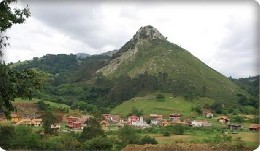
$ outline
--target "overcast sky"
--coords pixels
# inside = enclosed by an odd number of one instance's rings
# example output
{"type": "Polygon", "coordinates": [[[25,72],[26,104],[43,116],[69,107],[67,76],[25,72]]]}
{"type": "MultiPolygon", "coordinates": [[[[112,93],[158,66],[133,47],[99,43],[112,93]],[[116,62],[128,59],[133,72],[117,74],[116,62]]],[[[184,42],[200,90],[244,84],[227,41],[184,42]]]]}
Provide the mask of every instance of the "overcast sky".
{"type": "Polygon", "coordinates": [[[239,77],[245,77],[257,75],[257,12],[258,6],[256,2],[200,2],[194,3],[188,2],[184,3],[178,2],[156,2],[152,3],[144,2],[100,2],[98,3],[81,1],[72,3],[67,1],[57,2],[34,2],[24,1],[14,6],[25,6],[27,3],[31,12],[31,17],[23,25],[16,25],[7,31],[7,34],[10,38],[9,42],[11,46],[6,49],[4,58],[6,62],[14,62],[32,59],[34,57],[40,57],[46,54],[73,53],[80,53],[96,54],[116,49],[120,49],[136,32],[142,26],[151,25],[159,30],[171,42],[179,45],[190,52],[208,65],[226,76],[239,77]]]}

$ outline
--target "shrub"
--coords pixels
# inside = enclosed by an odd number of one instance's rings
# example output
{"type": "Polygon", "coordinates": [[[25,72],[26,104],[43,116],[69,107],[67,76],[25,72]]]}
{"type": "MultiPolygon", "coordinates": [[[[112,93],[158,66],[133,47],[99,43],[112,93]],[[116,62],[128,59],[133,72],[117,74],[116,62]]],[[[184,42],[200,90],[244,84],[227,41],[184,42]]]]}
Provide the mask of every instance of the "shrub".
{"type": "Polygon", "coordinates": [[[94,138],[90,140],[89,140],[84,143],[84,148],[87,150],[111,150],[113,146],[112,141],[109,139],[105,137],[99,136],[94,138]]]}
{"type": "Polygon", "coordinates": [[[143,145],[144,144],[158,144],[157,140],[154,138],[147,135],[146,135],[140,139],[140,143],[138,143],[143,145]]]}
{"type": "Polygon", "coordinates": [[[163,136],[170,136],[170,132],[166,131],[164,133],[163,131],[163,136]]]}
{"type": "Polygon", "coordinates": [[[185,128],[183,126],[179,125],[175,125],[174,127],[173,125],[173,133],[177,135],[183,135],[184,133],[185,128]]]}
{"type": "Polygon", "coordinates": [[[156,98],[158,101],[162,101],[165,100],[165,96],[161,94],[158,94],[156,97],[156,98]]]}

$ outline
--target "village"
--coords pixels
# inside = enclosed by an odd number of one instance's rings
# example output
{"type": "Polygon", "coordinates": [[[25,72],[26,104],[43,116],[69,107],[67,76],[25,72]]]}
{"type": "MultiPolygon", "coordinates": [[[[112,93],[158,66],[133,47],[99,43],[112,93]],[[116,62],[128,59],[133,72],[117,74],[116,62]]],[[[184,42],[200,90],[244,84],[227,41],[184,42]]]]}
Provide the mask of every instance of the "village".
{"type": "MultiPolygon", "coordinates": [[[[210,127],[214,124],[208,120],[211,119],[215,116],[211,112],[207,112],[203,114],[204,121],[203,119],[196,120],[188,118],[183,117],[181,114],[175,113],[170,114],[166,117],[160,114],[156,114],[152,113],[147,117],[133,115],[126,117],[128,118],[123,118],[119,115],[107,114],[102,114],[102,119],[100,120],[100,124],[103,130],[107,131],[117,129],[126,125],[139,129],[143,129],[155,126],[164,127],[171,125],[184,125],[194,127],[210,127]]],[[[93,116],[89,115],[76,116],[68,115],[62,118],[59,122],[51,124],[51,129],[55,129],[55,130],[64,132],[69,131],[80,131],[87,126],[86,123],[93,116]]],[[[22,116],[17,113],[11,113],[9,121],[3,116],[0,117],[0,123],[10,123],[15,126],[21,125],[35,127],[41,127],[43,123],[43,119],[39,115],[29,116],[22,116]]],[[[223,127],[232,131],[241,130],[259,131],[260,129],[260,124],[252,124],[245,128],[241,123],[231,123],[228,116],[222,115],[213,119],[223,127]]]]}

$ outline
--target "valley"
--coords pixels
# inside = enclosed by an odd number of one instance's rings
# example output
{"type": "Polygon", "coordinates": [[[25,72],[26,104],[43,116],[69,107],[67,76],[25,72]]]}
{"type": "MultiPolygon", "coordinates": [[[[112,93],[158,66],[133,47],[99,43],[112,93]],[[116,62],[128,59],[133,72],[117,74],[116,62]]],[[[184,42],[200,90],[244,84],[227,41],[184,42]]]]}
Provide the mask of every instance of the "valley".
{"type": "Polygon", "coordinates": [[[251,150],[259,147],[259,76],[239,79],[228,78],[210,67],[191,54],[188,50],[170,42],[154,27],[150,25],[140,28],[133,37],[127,42],[120,49],[97,55],[79,54],[48,54],[42,57],[22,62],[10,63],[6,66],[7,71],[16,71],[19,76],[24,77],[15,79],[24,87],[29,86],[29,92],[22,92],[31,95],[31,101],[20,97],[8,100],[15,109],[11,112],[1,111],[0,137],[9,136],[4,140],[0,139],[0,146],[5,149],[48,150],[133,150],[133,148],[159,150],[169,150],[178,149],[182,150],[203,148],[207,150],[251,150]],[[43,89],[34,90],[30,88],[37,85],[43,89]],[[18,72],[29,72],[29,77],[18,72]],[[34,80],[28,82],[21,81],[26,78],[34,80]],[[38,79],[43,83],[36,83],[38,79]],[[33,74],[36,79],[30,78],[33,74]]]}

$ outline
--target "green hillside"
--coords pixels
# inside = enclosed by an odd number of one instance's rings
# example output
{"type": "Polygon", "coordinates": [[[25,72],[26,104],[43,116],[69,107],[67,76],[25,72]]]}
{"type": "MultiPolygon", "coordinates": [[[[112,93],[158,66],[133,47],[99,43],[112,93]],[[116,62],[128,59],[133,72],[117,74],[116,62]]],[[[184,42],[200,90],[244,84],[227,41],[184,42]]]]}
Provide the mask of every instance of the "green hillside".
{"type": "Polygon", "coordinates": [[[130,100],[124,102],[115,108],[110,112],[113,114],[118,114],[123,116],[126,117],[128,113],[131,113],[132,109],[135,108],[139,110],[143,110],[144,116],[148,116],[153,113],[156,114],[161,114],[165,116],[169,116],[170,113],[179,113],[187,117],[188,116],[193,116],[197,114],[193,111],[192,112],[192,107],[194,107],[197,105],[203,106],[206,104],[210,105],[214,103],[214,100],[213,100],[206,98],[201,98],[195,99],[192,101],[188,101],[183,98],[184,97],[179,97],[173,98],[171,94],[164,94],[165,98],[165,100],[157,100],[155,94],[143,97],[137,97],[130,100]]]}
{"type": "Polygon", "coordinates": [[[198,96],[204,96],[218,100],[224,100],[230,102],[237,100],[237,92],[248,96],[248,93],[235,84],[229,79],[223,75],[208,66],[186,50],[170,42],[158,32],[159,31],[151,26],[145,26],[140,29],[129,42],[128,42],[119,50],[120,51],[111,58],[113,58],[108,65],[99,70],[102,74],[111,79],[116,79],[122,76],[129,76],[132,78],[147,74],[155,77],[157,82],[163,81],[158,89],[164,92],[168,92],[175,93],[178,97],[179,95],[198,96]]]}

